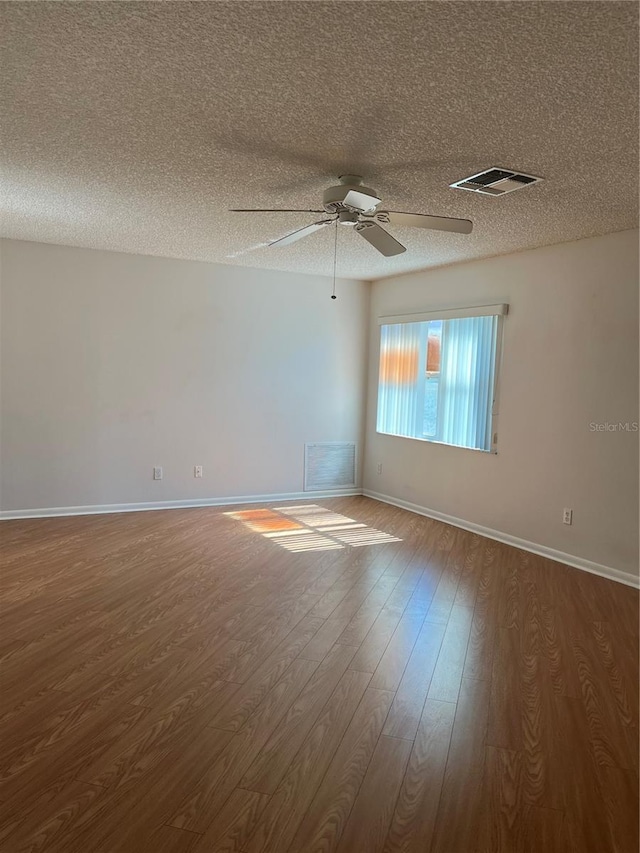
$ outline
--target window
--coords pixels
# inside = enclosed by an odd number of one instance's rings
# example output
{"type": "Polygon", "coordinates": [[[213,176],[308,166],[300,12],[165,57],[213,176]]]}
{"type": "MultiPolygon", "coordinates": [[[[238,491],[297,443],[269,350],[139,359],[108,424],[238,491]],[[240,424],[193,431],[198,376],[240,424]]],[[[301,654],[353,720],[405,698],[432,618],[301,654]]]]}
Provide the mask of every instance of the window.
{"type": "Polygon", "coordinates": [[[380,357],[377,422],[377,432],[438,442],[462,447],[496,452],[496,400],[497,378],[501,344],[502,320],[508,309],[506,304],[473,308],[455,309],[425,314],[381,318],[380,357]]]}

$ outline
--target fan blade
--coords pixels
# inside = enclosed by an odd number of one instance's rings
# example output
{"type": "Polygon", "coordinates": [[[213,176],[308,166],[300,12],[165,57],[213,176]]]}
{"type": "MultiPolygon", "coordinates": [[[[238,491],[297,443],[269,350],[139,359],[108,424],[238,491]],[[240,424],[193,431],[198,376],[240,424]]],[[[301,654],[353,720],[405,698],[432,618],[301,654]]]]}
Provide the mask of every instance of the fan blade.
{"type": "Polygon", "coordinates": [[[380,216],[380,221],[386,222],[388,221],[392,224],[400,226],[407,226],[438,230],[464,234],[468,234],[472,232],[473,224],[470,220],[445,217],[440,217],[423,214],[418,214],[389,211],[381,211],[376,216],[380,216]]]}
{"type": "Polygon", "coordinates": [[[406,248],[384,229],[374,222],[367,221],[358,223],[355,227],[355,230],[376,249],[385,256],[390,257],[405,252],[406,248]]]}
{"type": "Polygon", "coordinates": [[[297,209],[230,209],[229,212],[258,212],[262,213],[285,212],[308,213],[325,213],[325,210],[297,209]]]}
{"type": "Polygon", "coordinates": [[[270,247],[276,246],[279,247],[288,245],[332,223],[335,220],[327,219],[303,227],[282,237],[274,241],[269,244],[270,247]]]}

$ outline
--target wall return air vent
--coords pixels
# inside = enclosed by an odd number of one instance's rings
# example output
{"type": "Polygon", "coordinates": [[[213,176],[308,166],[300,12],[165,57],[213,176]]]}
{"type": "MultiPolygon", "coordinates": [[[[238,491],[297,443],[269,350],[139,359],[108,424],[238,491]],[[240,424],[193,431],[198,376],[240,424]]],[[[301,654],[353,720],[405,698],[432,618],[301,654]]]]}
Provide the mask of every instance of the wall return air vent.
{"type": "Polygon", "coordinates": [[[480,173],[453,183],[450,187],[479,193],[491,196],[498,196],[518,190],[542,181],[542,178],[502,168],[493,167],[480,173]]]}
{"type": "Polygon", "coordinates": [[[305,443],[304,491],[326,490],[355,487],[356,483],[356,444],[351,442],[305,443]]]}

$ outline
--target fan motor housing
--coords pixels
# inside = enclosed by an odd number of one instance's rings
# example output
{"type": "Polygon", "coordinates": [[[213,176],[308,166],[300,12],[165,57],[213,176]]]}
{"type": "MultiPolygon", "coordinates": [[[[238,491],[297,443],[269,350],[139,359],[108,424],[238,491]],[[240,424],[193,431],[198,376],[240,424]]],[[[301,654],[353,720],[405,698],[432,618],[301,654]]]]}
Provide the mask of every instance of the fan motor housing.
{"type": "Polygon", "coordinates": [[[338,220],[339,224],[346,226],[354,226],[358,223],[360,214],[358,212],[349,210],[339,210],[338,213],[338,220]]]}
{"type": "Polygon", "coordinates": [[[362,184],[350,182],[341,184],[327,189],[323,195],[323,208],[328,213],[338,213],[341,211],[354,209],[348,205],[345,205],[344,201],[349,192],[353,191],[363,196],[371,196],[371,206],[362,209],[362,212],[367,212],[374,209],[380,202],[375,190],[361,185],[362,184]]]}

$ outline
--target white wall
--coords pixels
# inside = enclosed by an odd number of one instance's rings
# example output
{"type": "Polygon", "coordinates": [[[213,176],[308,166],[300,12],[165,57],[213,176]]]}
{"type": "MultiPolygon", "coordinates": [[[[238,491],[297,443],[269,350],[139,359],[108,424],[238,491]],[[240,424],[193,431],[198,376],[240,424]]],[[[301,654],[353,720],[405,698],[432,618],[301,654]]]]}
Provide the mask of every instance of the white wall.
{"type": "Polygon", "coordinates": [[[370,356],[364,485],[367,489],[628,573],[638,573],[638,433],[589,431],[589,423],[638,421],[638,232],[632,231],[385,280],[370,287],[362,282],[339,282],[339,299],[332,302],[327,278],[12,241],[2,244],[1,509],[7,510],[290,493],[302,490],[303,446],[306,441],[362,440],[369,314],[370,356]],[[375,434],[378,315],[505,301],[511,305],[506,327],[497,456],[375,434]],[[563,526],[560,515],[564,506],[574,508],[574,525],[563,526]],[[166,479],[153,482],[152,466],[163,465],[166,479]],[[194,464],[204,465],[204,479],[193,479],[194,464]]]}
{"type": "Polygon", "coordinates": [[[638,231],[629,231],[376,282],[372,288],[369,386],[364,479],[365,488],[630,574],[638,574],[638,432],[591,432],[590,423],[638,422],[638,231]],[[377,317],[439,308],[509,302],[505,327],[497,455],[376,434],[375,428],[379,342],[377,317]],[[562,525],[562,507],[574,508],[573,526],[562,525]]]}
{"type": "Polygon", "coordinates": [[[302,490],[304,442],[362,439],[364,408],[369,285],[352,281],[338,281],[338,300],[330,300],[331,284],[327,278],[5,240],[2,247],[2,510],[190,499],[297,492],[302,490]],[[151,468],[163,465],[164,480],[154,483],[151,468]],[[193,479],[193,465],[204,465],[204,479],[193,479]]]}

